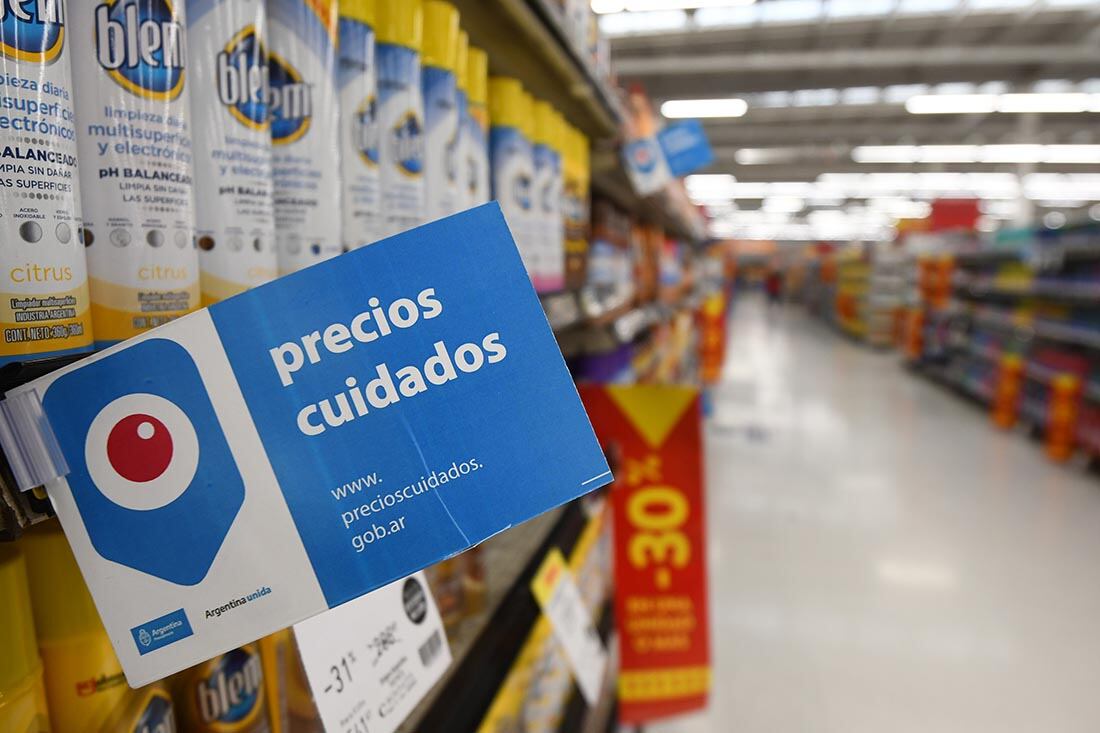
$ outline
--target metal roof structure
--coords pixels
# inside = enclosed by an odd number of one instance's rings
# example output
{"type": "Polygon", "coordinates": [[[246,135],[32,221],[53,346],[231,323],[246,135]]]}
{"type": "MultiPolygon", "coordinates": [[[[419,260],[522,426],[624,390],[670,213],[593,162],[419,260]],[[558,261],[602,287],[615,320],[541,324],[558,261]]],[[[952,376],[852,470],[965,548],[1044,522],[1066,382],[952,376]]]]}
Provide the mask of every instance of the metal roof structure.
{"type": "MultiPolygon", "coordinates": [[[[612,38],[612,62],[622,84],[641,84],[658,105],[667,100],[740,98],[748,104],[744,116],[703,120],[719,160],[711,172],[734,175],[738,182],[807,182],[830,176],[884,173],[1015,173],[1021,182],[1033,174],[1066,174],[1089,185],[1075,188],[1080,200],[1056,202],[1083,207],[1100,199],[1100,184],[1080,176],[1100,171],[1100,0],[765,0],[721,3],[717,1],[595,0],[597,11],[634,7],[710,5],[696,9],[606,13],[600,25],[612,38]],[[954,113],[920,114],[931,109],[954,113]]],[[[754,207],[752,201],[734,202],[741,209],[754,207]]]]}

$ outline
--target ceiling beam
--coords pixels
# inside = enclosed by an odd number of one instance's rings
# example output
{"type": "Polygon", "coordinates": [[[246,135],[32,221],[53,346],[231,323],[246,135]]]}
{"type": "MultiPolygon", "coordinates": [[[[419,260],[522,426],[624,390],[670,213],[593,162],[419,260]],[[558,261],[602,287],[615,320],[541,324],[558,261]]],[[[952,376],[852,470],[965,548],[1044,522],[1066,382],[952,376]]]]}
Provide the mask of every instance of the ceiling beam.
{"type": "Polygon", "coordinates": [[[989,66],[1023,64],[1096,64],[1097,49],[1085,44],[1077,46],[1030,45],[1020,46],[841,49],[837,50],[784,52],[776,51],[736,54],[687,55],[619,58],[615,63],[616,72],[624,76],[686,76],[706,74],[729,75],[734,69],[738,73],[816,71],[826,69],[840,69],[989,66]]]}

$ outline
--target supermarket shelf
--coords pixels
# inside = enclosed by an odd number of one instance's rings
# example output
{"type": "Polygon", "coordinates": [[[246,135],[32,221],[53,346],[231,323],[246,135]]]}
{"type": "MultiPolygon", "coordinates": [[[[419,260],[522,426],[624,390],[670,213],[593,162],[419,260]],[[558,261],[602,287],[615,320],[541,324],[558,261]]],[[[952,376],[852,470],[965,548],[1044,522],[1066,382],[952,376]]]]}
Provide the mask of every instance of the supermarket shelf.
{"type": "Polygon", "coordinates": [[[976,266],[999,263],[1020,261],[1022,257],[1021,251],[1015,250],[999,249],[997,250],[984,250],[972,252],[958,253],[953,256],[955,264],[961,266],[976,266]]]}
{"type": "MultiPolygon", "coordinates": [[[[599,699],[594,707],[589,708],[575,682],[558,730],[561,733],[602,733],[608,729],[616,702],[615,690],[618,676],[613,666],[614,654],[609,654],[599,699]]],[[[613,629],[612,603],[608,601],[600,612],[596,622],[596,628],[605,646],[609,648],[613,629]]]]}
{"type": "Polygon", "coordinates": [[[592,66],[570,40],[563,27],[560,11],[547,0],[454,0],[471,43],[485,49],[489,54],[491,71],[517,77],[531,93],[548,101],[591,138],[603,138],[616,136],[623,117],[619,101],[613,90],[596,77],[592,66]]]}
{"type": "Polygon", "coordinates": [[[1024,371],[1025,375],[1034,382],[1050,385],[1058,374],[1056,370],[1050,368],[1034,362],[1028,362],[1024,371]]]}
{"type": "Polygon", "coordinates": [[[532,520],[516,530],[501,534],[489,542],[510,543],[494,546],[487,560],[487,574],[495,574],[497,589],[487,603],[485,612],[463,623],[453,635],[451,643],[454,661],[449,671],[399,729],[404,733],[416,731],[476,730],[493,699],[540,612],[529,585],[545,555],[555,546],[567,554],[576,543],[586,525],[587,517],[579,502],[574,502],[560,509],[532,520]]]}
{"type": "Polygon", "coordinates": [[[540,299],[548,321],[555,333],[559,333],[575,327],[583,322],[585,317],[579,299],[579,293],[572,291],[564,291],[541,296],[540,299]]]}
{"type": "Polygon", "coordinates": [[[1089,305],[1100,307],[1100,287],[1091,283],[1057,282],[1046,281],[1019,286],[1000,285],[989,283],[960,283],[954,286],[954,292],[958,295],[977,299],[992,298],[1014,299],[1023,298],[1040,298],[1081,305],[1089,305]]]}
{"type": "Polygon", "coordinates": [[[1021,402],[1020,407],[1020,415],[1037,427],[1045,427],[1047,420],[1047,410],[1043,403],[1039,400],[1033,398],[1029,399],[1024,398],[1021,402]]]}
{"type": "Polygon", "coordinates": [[[1081,346],[1086,348],[1100,350],[1100,331],[1093,329],[1089,329],[1046,322],[1038,322],[1032,325],[1036,336],[1044,339],[1081,346]]]}
{"type": "Polygon", "coordinates": [[[689,243],[699,244],[706,238],[701,222],[688,222],[675,212],[663,193],[648,197],[641,197],[635,191],[628,178],[617,150],[606,147],[598,147],[593,150],[591,159],[592,177],[591,183],[593,192],[611,200],[620,207],[633,214],[644,222],[659,225],[670,235],[689,243]]]}

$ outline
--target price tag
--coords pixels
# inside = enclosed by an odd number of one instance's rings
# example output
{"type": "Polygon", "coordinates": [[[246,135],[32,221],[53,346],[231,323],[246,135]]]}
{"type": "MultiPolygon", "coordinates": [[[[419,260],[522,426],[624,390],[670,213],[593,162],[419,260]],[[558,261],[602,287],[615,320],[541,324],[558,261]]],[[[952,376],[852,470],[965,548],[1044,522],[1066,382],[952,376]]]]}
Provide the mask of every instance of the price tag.
{"type": "Polygon", "coordinates": [[[423,574],[418,573],[296,625],[294,630],[304,668],[326,731],[333,733],[392,733],[451,665],[451,655],[440,615],[423,574]]]}
{"type": "Polygon", "coordinates": [[[588,704],[592,705],[598,700],[607,662],[607,654],[564,557],[556,548],[546,557],[532,582],[532,590],[540,606],[550,621],[555,637],[563,647],[581,692],[588,704]]]}

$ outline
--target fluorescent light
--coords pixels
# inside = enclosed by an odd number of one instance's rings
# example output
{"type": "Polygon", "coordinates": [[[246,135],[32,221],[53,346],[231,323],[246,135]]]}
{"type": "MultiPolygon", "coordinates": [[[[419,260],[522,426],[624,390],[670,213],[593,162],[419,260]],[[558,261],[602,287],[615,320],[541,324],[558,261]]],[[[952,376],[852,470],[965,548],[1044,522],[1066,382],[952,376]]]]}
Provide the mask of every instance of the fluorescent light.
{"type": "Polygon", "coordinates": [[[919,152],[917,146],[891,145],[887,146],[859,146],[852,149],[851,156],[856,163],[912,163],[917,162],[919,152]]]}
{"type": "Polygon", "coordinates": [[[1066,224],[1067,218],[1062,212],[1057,211],[1053,211],[1044,215],[1042,220],[1045,227],[1049,229],[1057,229],[1061,228],[1066,224]]]}
{"type": "Polygon", "coordinates": [[[1015,93],[999,95],[997,110],[1003,113],[1079,113],[1089,111],[1092,100],[1091,95],[1080,93],[1015,93]]]}
{"type": "Polygon", "coordinates": [[[756,0],[592,0],[591,7],[594,13],[605,14],[625,11],[638,12],[646,12],[676,10],[686,10],[716,7],[731,7],[752,5],[756,0]]]}
{"type": "Polygon", "coordinates": [[[997,112],[1004,113],[1069,113],[1100,112],[1100,95],[1081,92],[1052,92],[1046,93],[964,94],[926,94],[910,97],[905,103],[906,110],[913,114],[985,114],[997,112]]]}
{"type": "Polygon", "coordinates": [[[944,590],[954,587],[957,582],[956,575],[952,569],[943,565],[895,560],[883,560],[878,563],[876,570],[880,580],[889,584],[919,589],[944,590]]]}
{"type": "Polygon", "coordinates": [[[968,163],[977,162],[979,155],[979,147],[974,145],[927,145],[919,147],[919,160],[923,163],[968,163]]]}
{"type": "Polygon", "coordinates": [[[747,112],[748,106],[744,99],[736,98],[725,98],[723,99],[704,99],[670,100],[663,103],[661,107],[661,113],[667,118],[728,118],[741,117],[747,112]]]}
{"type": "Polygon", "coordinates": [[[913,114],[960,114],[991,113],[996,111],[997,95],[977,94],[928,95],[914,95],[905,101],[905,106],[907,111],[913,114]]]}
{"type": "Polygon", "coordinates": [[[795,213],[800,211],[804,208],[805,204],[804,200],[798,197],[782,196],[770,196],[763,201],[762,205],[762,209],[767,212],[795,213]]]}
{"type": "Polygon", "coordinates": [[[1045,145],[1028,143],[1023,144],[963,145],[927,145],[859,146],[852,149],[851,156],[853,161],[864,164],[958,163],[1022,164],[1027,163],[1100,164],[1100,145],[1045,145]]]}

